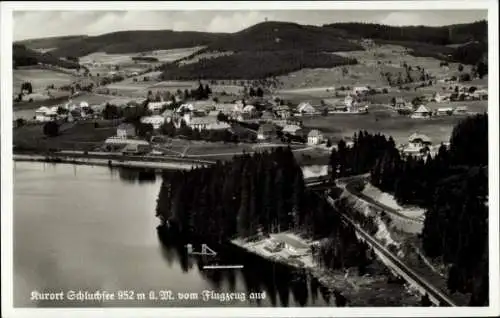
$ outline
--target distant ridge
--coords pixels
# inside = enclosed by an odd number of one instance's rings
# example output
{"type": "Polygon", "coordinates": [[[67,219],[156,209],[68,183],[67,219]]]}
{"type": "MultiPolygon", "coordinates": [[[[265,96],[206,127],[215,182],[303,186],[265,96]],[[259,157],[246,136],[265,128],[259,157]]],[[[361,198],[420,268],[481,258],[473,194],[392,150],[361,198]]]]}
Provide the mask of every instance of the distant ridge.
{"type": "Polygon", "coordinates": [[[274,76],[285,70],[294,70],[311,67],[328,67],[356,63],[355,60],[341,58],[337,56],[328,57],[336,52],[345,52],[363,50],[360,41],[367,38],[372,39],[377,43],[398,45],[408,48],[411,55],[436,58],[441,60],[466,64],[475,64],[480,60],[485,60],[488,46],[487,39],[487,21],[437,27],[417,26],[406,26],[402,27],[364,23],[337,23],[320,26],[302,25],[297,23],[273,21],[266,21],[234,33],[217,33],[163,30],[149,31],[126,31],[114,32],[97,36],[74,36],[33,39],[15,43],[25,48],[14,50],[14,60],[23,62],[27,56],[58,64],[67,62],[58,59],[80,57],[96,52],[122,54],[203,46],[206,47],[186,59],[208,52],[229,52],[235,56],[216,57],[209,61],[204,58],[200,60],[203,65],[182,66],[172,62],[167,69],[172,73],[164,78],[177,78],[192,77],[197,73],[204,74],[211,73],[219,68],[222,75],[229,78],[241,77],[235,72],[240,66],[255,67],[254,63],[271,67],[265,60],[270,59],[275,60],[272,55],[296,59],[296,62],[278,62],[282,65],[269,72],[260,71],[258,74],[274,76]],[[49,53],[38,55],[31,49],[44,49],[53,49],[49,53]],[[234,71],[226,74],[226,69],[234,71]]]}

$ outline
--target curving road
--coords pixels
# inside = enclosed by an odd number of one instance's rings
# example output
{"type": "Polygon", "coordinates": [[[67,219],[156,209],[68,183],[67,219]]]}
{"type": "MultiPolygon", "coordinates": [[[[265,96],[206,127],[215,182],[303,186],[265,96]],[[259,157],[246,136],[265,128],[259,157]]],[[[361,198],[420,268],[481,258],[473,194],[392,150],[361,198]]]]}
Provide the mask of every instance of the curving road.
{"type": "MultiPolygon", "coordinates": [[[[362,237],[388,261],[394,269],[402,275],[406,280],[414,282],[418,287],[426,293],[433,302],[440,306],[457,306],[453,300],[449,298],[446,294],[434,286],[428,281],[420,275],[415,272],[407,265],[373,237],[364,230],[349,217],[340,211],[340,215],[344,221],[354,227],[357,233],[362,237]]],[[[339,186],[349,191],[348,186],[357,181],[366,179],[367,175],[366,174],[357,176],[339,179],[338,182],[339,186]]],[[[312,178],[306,181],[306,186],[311,187],[318,184],[319,180],[315,178],[312,178]]],[[[325,200],[334,208],[334,199],[324,193],[325,200]]],[[[387,208],[381,204],[377,204],[378,207],[387,211],[387,208]]],[[[393,209],[391,209],[395,212],[400,216],[402,216],[393,209]]],[[[351,194],[357,196],[356,192],[351,194]]]]}

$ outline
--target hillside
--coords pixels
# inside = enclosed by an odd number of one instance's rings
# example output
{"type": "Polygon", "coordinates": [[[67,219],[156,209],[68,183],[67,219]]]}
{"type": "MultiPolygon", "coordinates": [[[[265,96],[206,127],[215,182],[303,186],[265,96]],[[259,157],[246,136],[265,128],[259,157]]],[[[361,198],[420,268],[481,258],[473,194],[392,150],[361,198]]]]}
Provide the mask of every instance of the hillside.
{"type": "Polygon", "coordinates": [[[94,52],[104,52],[109,54],[116,53],[135,53],[154,50],[164,50],[180,48],[185,48],[205,45],[223,36],[225,34],[197,32],[179,32],[168,30],[159,30],[157,31],[130,31],[116,32],[102,35],[83,38],[76,42],[63,42],[51,53],[60,57],[81,57],[94,52]]]}
{"type": "Polygon", "coordinates": [[[472,41],[478,41],[487,42],[487,36],[488,28],[487,21],[478,21],[478,22],[437,27],[419,26],[408,26],[400,27],[376,24],[364,23],[339,23],[324,25],[324,28],[344,31],[348,35],[357,37],[397,41],[419,42],[437,45],[462,44],[472,41]]]}
{"type": "Polygon", "coordinates": [[[324,28],[293,23],[279,22],[264,22],[230,35],[223,37],[208,45],[206,50],[219,51],[248,52],[298,50],[314,52],[328,52],[347,51],[362,50],[362,47],[345,39],[345,32],[334,29],[324,28]]]}
{"type": "Polygon", "coordinates": [[[62,60],[55,56],[50,52],[44,53],[40,53],[28,48],[23,45],[17,44],[13,44],[13,67],[29,66],[36,65],[39,63],[51,65],[69,69],[74,69],[79,68],[79,64],[74,62],[62,60]]]}
{"type": "MultiPolygon", "coordinates": [[[[205,48],[164,67],[164,79],[192,79],[201,77],[222,78],[240,78],[274,76],[306,68],[332,67],[356,62],[331,54],[337,52],[364,51],[360,39],[371,38],[378,44],[389,44],[402,46],[408,49],[405,53],[416,57],[430,57],[445,61],[474,65],[481,61],[485,61],[488,47],[487,38],[487,21],[480,21],[475,23],[436,27],[415,26],[401,27],[374,24],[354,23],[338,23],[321,26],[312,26],[286,22],[264,22],[235,33],[180,32],[168,30],[148,31],[129,31],[115,32],[98,36],[85,36],[50,38],[24,41],[28,47],[36,47],[47,46],[55,49],[43,55],[43,60],[48,58],[51,63],[63,63],[53,58],[60,57],[80,57],[99,52],[110,54],[121,54],[202,46],[205,48]],[[292,60],[285,60],[276,57],[285,57],[292,60]],[[270,65],[272,60],[278,65],[270,65]]],[[[24,53],[28,58],[18,58],[18,63],[31,63],[29,57],[35,53],[24,53]]]]}
{"type": "Polygon", "coordinates": [[[238,52],[234,54],[208,59],[202,59],[198,62],[181,65],[174,63],[165,65],[163,69],[162,80],[186,80],[209,79],[261,79],[285,74],[305,68],[331,68],[337,66],[358,63],[355,59],[346,58],[333,54],[317,52],[307,52],[295,50],[290,50],[286,51],[280,51],[238,52]]]}
{"type": "Polygon", "coordinates": [[[82,35],[78,35],[76,36],[50,37],[49,38],[33,39],[21,41],[16,42],[15,44],[23,45],[28,48],[33,50],[38,49],[46,49],[57,48],[66,45],[71,45],[76,44],[88,36],[82,35]]]}
{"type": "Polygon", "coordinates": [[[379,44],[387,44],[400,45],[409,49],[408,53],[415,56],[428,57],[432,57],[447,61],[468,64],[475,64],[479,61],[483,61],[488,49],[488,26],[487,21],[479,21],[474,23],[464,24],[458,24],[438,27],[416,26],[412,26],[398,27],[385,25],[364,23],[337,23],[322,26],[325,28],[338,31],[341,30],[349,37],[353,39],[368,38],[372,39],[379,44]]]}

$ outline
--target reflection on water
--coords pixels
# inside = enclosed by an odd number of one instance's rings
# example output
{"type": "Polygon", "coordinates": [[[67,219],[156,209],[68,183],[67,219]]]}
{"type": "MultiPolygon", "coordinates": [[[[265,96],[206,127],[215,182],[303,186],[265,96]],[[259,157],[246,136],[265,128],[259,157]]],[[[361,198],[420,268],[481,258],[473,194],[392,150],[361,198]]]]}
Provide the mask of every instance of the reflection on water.
{"type": "Polygon", "coordinates": [[[188,257],[184,242],[172,237],[159,236],[156,228],[159,223],[155,216],[156,200],[162,179],[151,171],[76,165],[17,162],[14,169],[14,306],[19,307],[94,307],[105,306],[136,307],[197,306],[335,306],[334,297],[315,280],[300,272],[262,259],[233,246],[209,244],[218,254],[219,264],[244,265],[244,269],[211,270],[203,269],[203,264],[209,264],[214,260],[188,257]],[[200,294],[205,290],[211,290],[221,293],[245,293],[245,301],[221,301],[215,298],[208,301],[202,299],[162,301],[148,299],[131,301],[119,300],[106,302],[65,300],[30,300],[32,291],[54,292],[70,290],[94,292],[98,290],[116,293],[121,290],[141,292],[168,290],[174,294],[186,292],[200,294]],[[250,292],[265,293],[265,299],[248,299],[250,292]]]}
{"type": "MultiPolygon", "coordinates": [[[[159,228],[158,236],[163,248],[163,255],[170,267],[176,261],[185,273],[195,269],[209,282],[214,290],[226,289],[231,292],[236,292],[236,281],[238,277],[243,281],[247,295],[265,292],[266,302],[256,299],[255,303],[259,305],[284,306],[328,305],[330,301],[330,294],[327,288],[323,287],[315,278],[299,270],[269,261],[248,253],[236,247],[227,244],[223,245],[213,243],[207,244],[217,251],[217,265],[244,265],[243,269],[232,269],[204,270],[203,265],[214,265],[214,256],[188,255],[186,247],[187,241],[181,241],[159,228]],[[317,298],[319,289],[323,290],[321,299],[317,298]]],[[[201,250],[201,244],[194,244],[194,250],[201,250]]]]}

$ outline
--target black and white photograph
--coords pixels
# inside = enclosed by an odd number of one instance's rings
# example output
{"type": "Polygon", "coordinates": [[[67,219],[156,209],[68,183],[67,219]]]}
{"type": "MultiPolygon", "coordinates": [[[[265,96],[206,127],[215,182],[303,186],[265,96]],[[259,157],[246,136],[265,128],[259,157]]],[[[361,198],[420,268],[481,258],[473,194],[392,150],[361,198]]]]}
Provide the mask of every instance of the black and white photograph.
{"type": "Polygon", "coordinates": [[[177,2],[94,2],[2,3],[1,161],[2,171],[2,316],[9,317],[109,317],[293,317],[314,317],[390,315],[474,316],[499,315],[498,244],[498,3],[494,1],[458,1],[232,2],[177,2]]]}

